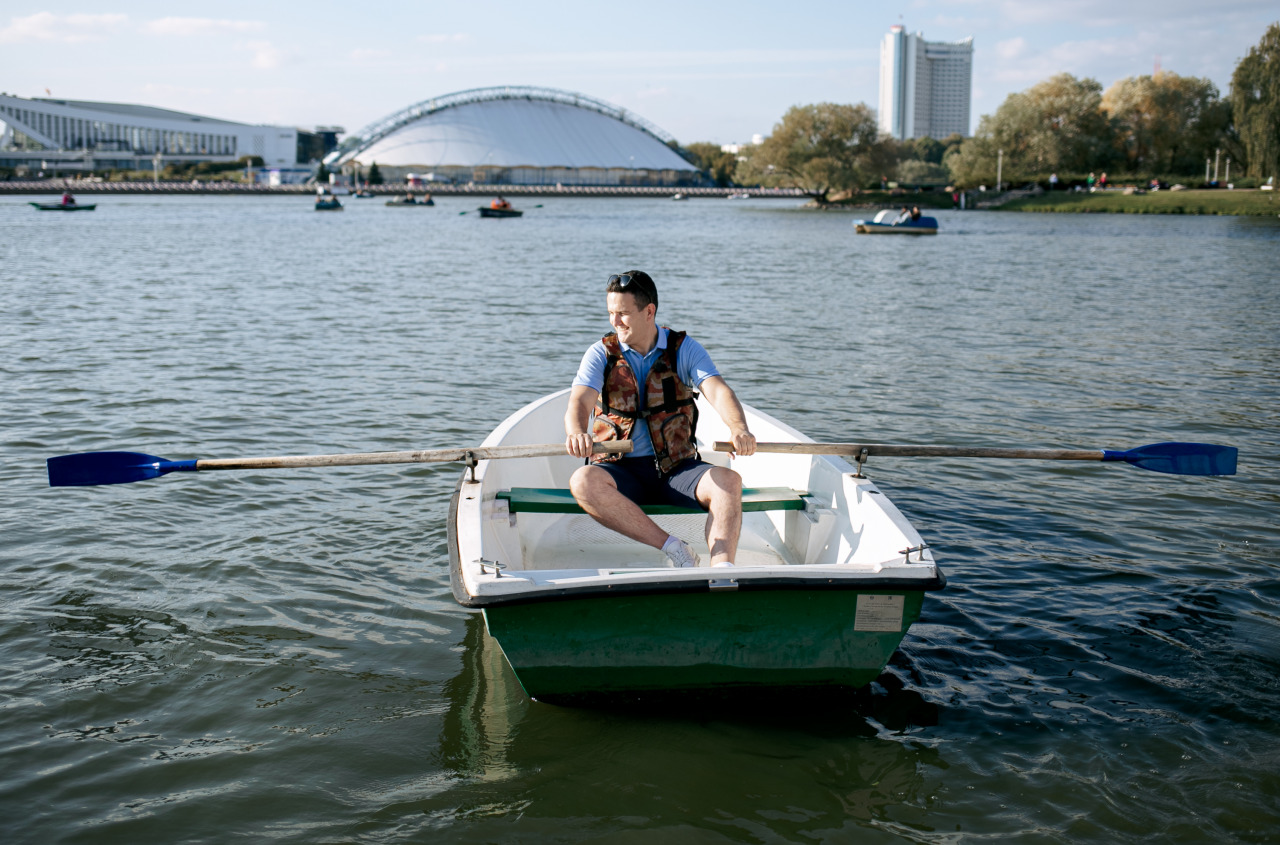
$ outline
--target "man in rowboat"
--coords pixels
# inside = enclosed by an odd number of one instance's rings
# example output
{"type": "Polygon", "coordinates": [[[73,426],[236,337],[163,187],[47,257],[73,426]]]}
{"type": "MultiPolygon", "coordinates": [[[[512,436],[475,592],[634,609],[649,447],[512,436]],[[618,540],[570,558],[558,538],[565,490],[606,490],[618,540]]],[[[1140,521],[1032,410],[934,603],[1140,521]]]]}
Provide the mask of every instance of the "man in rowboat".
{"type": "Polygon", "coordinates": [[[579,505],[597,522],[636,541],[661,549],[677,567],[697,567],[700,558],[684,540],[668,534],[643,512],[640,505],[662,503],[701,508],[707,512],[706,537],[713,566],[733,565],[742,521],[741,478],[736,471],[702,462],[696,451],[696,388],[704,393],[730,431],[736,455],[752,455],[757,447],[738,398],[720,375],[705,348],[684,333],[655,324],[658,297],[654,281],[641,270],[608,277],[607,306],[613,332],[587,349],[573,383],[565,419],[568,453],[594,462],[575,471],[569,486],[579,505]],[[592,456],[593,442],[632,439],[635,449],[628,455],[592,456]]]}

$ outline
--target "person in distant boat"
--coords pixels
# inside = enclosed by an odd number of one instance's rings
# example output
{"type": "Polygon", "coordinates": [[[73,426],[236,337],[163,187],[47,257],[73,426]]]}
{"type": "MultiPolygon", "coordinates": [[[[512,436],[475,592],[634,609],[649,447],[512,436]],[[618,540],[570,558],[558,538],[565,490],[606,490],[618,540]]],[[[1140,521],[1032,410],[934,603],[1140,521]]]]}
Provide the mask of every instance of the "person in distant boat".
{"type": "Polygon", "coordinates": [[[411,192],[407,192],[404,198],[404,202],[411,204],[415,202],[414,196],[411,192]]]}
{"type": "Polygon", "coordinates": [[[921,218],[921,214],[920,210],[917,206],[913,206],[910,212],[910,220],[913,222],[917,222],[921,218]]]}
{"type": "Polygon", "coordinates": [[[64,206],[71,206],[76,205],[76,201],[73,195],[69,191],[65,191],[61,199],[61,204],[64,206]]]}
{"type": "Polygon", "coordinates": [[[500,194],[491,203],[492,209],[503,210],[510,209],[510,203],[504,199],[500,194]]]}
{"type": "Polygon", "coordinates": [[[700,508],[708,513],[705,534],[713,566],[732,566],[737,551],[742,519],[742,480],[736,471],[702,462],[696,448],[696,390],[702,391],[729,430],[735,454],[749,457],[757,447],[738,397],[721,376],[705,348],[684,333],[655,323],[658,300],[656,285],[648,274],[635,270],[609,277],[606,288],[607,313],[614,331],[591,346],[584,355],[572,386],[565,421],[567,453],[592,460],[573,474],[569,486],[576,501],[597,522],[632,539],[664,551],[676,567],[695,567],[701,560],[686,541],[669,534],[644,513],[639,505],[661,503],[700,508]],[[632,439],[634,450],[628,455],[591,455],[594,442],[632,439]]]}
{"type": "Polygon", "coordinates": [[[913,218],[910,210],[904,206],[901,210],[899,216],[893,221],[891,225],[896,226],[913,218]]]}

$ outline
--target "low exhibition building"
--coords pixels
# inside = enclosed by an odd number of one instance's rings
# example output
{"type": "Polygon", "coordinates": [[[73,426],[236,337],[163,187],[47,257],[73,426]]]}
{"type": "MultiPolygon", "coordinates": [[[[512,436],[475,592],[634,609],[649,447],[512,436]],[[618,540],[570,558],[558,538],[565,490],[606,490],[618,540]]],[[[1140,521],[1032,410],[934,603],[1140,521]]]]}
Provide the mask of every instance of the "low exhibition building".
{"type": "Polygon", "coordinates": [[[145,105],[46,98],[23,98],[0,93],[0,168],[12,169],[21,174],[69,175],[108,170],[148,170],[168,164],[229,163],[250,155],[260,160],[263,168],[312,174],[310,163],[335,146],[340,127],[318,127],[314,133],[287,126],[253,125],[145,105]]]}

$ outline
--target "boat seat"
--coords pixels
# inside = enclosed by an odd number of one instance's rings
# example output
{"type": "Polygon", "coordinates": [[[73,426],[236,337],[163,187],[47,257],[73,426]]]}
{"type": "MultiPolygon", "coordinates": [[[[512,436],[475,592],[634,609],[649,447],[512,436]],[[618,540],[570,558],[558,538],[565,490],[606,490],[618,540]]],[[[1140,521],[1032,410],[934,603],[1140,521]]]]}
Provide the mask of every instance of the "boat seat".
{"type": "MultiPolygon", "coordinates": [[[[560,488],[536,488],[517,487],[497,492],[496,499],[507,501],[510,512],[580,514],[584,512],[574,499],[569,489],[560,488]]],[[[743,511],[805,510],[804,493],[785,487],[743,488],[743,511]]],[[[646,514],[702,514],[702,509],[663,504],[641,506],[646,514]]]]}

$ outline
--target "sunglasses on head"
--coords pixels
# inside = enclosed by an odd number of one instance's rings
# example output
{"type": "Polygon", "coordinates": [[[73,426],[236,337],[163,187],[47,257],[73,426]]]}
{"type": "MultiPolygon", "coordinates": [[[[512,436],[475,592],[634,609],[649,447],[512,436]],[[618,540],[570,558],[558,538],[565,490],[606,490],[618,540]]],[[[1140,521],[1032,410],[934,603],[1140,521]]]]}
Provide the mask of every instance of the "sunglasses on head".
{"type": "Polygon", "coordinates": [[[616,274],[609,276],[607,282],[608,286],[616,283],[620,289],[625,290],[629,288],[633,283],[639,287],[644,288],[640,281],[629,274],[616,274]]]}

